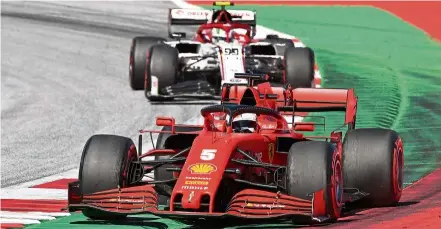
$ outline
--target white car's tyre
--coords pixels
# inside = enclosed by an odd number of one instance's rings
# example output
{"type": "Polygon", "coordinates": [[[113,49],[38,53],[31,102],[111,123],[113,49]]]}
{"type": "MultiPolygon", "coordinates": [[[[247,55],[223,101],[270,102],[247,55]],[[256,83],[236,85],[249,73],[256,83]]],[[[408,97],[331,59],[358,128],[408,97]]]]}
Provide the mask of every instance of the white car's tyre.
{"type": "Polygon", "coordinates": [[[132,41],[130,52],[129,63],[129,79],[130,85],[133,90],[143,90],[144,88],[145,73],[146,61],[147,56],[149,51],[152,46],[166,41],[166,39],[158,37],[134,37],[132,41]]]}
{"type": "Polygon", "coordinates": [[[286,83],[290,84],[293,88],[311,88],[314,78],[314,68],[315,60],[314,53],[312,49],[308,47],[300,48],[291,47],[286,50],[284,56],[285,75],[285,79],[286,83]]]}

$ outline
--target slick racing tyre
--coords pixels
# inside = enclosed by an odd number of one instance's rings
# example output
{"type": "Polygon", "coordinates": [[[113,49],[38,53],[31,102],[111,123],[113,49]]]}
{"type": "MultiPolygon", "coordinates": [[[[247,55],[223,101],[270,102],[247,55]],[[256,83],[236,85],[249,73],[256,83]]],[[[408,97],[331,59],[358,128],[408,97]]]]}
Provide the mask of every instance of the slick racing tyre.
{"type": "Polygon", "coordinates": [[[369,128],[365,129],[356,129],[351,131],[346,135],[343,146],[343,165],[345,188],[355,188],[361,191],[370,194],[359,201],[360,205],[374,207],[389,206],[397,204],[400,199],[402,191],[404,159],[402,140],[396,132],[392,130],[376,128],[369,128]]]}
{"type": "Polygon", "coordinates": [[[133,90],[143,90],[144,88],[145,73],[146,61],[147,56],[149,51],[152,46],[166,41],[166,39],[157,37],[134,37],[132,41],[130,52],[129,65],[129,77],[130,85],[133,90]]]}
{"type": "MultiPolygon", "coordinates": [[[[187,135],[177,137],[179,138],[171,139],[170,137],[175,135],[164,133],[159,133],[156,144],[156,148],[159,149],[173,148],[174,149],[183,149],[187,147],[179,144],[192,144],[195,136],[187,135]]],[[[171,192],[173,188],[173,186],[169,184],[156,184],[155,187],[158,194],[158,204],[168,206],[171,192]]],[[[170,168],[170,165],[165,165],[157,168],[154,172],[154,180],[169,180],[174,178],[173,172],[167,171],[166,172],[166,168],[170,168]]],[[[192,127],[180,127],[178,126],[174,128],[178,132],[187,132],[198,131],[202,128],[192,127]]],[[[172,156],[167,155],[165,156],[155,156],[155,160],[167,159],[172,156]]],[[[166,126],[160,131],[171,131],[171,127],[166,126]]]]}
{"type": "Polygon", "coordinates": [[[145,77],[146,77],[144,86],[146,98],[152,101],[162,100],[158,98],[160,97],[155,97],[155,95],[160,95],[166,86],[170,86],[176,83],[179,69],[179,59],[178,55],[179,53],[177,49],[168,45],[164,44],[154,45],[150,50],[150,54],[146,62],[147,64],[145,77]]]}
{"type": "Polygon", "coordinates": [[[291,85],[294,88],[311,88],[314,78],[314,69],[315,59],[313,50],[308,47],[297,48],[291,47],[286,49],[284,56],[285,76],[286,83],[291,85]]]}
{"type": "MultiPolygon", "coordinates": [[[[289,195],[303,199],[311,200],[314,198],[325,200],[319,204],[324,204],[324,212],[317,212],[314,209],[320,209],[320,207],[313,206],[313,215],[316,217],[325,217],[329,215],[328,221],[333,221],[340,217],[343,203],[343,180],[342,165],[340,156],[332,143],[321,141],[303,141],[292,144],[288,154],[287,167],[287,191],[289,195]]],[[[305,218],[297,218],[293,219],[293,223],[303,223],[314,224],[310,217],[305,218]]]]}
{"type": "MultiPolygon", "coordinates": [[[[131,139],[124,137],[112,135],[95,135],[90,137],[83,150],[79,171],[79,179],[81,191],[82,194],[90,194],[101,191],[112,189],[128,187],[131,182],[130,174],[128,173],[131,162],[137,159],[137,152],[134,144],[131,139]]],[[[112,219],[126,216],[107,214],[88,209],[83,211],[84,215],[92,219],[112,219]]]]}

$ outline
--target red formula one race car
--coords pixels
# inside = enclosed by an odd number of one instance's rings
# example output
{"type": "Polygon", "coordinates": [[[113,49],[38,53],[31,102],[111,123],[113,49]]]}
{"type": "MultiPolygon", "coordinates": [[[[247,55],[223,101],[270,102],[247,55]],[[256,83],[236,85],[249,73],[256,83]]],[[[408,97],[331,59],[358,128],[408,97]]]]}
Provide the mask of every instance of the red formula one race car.
{"type": "Polygon", "coordinates": [[[403,178],[403,151],[402,142],[398,134],[392,130],[372,128],[354,130],[357,102],[353,89],[315,89],[303,88],[278,90],[277,94],[273,94],[269,82],[255,86],[231,86],[229,93],[224,85],[222,104],[205,107],[200,111],[205,121],[199,126],[177,125],[172,117],[156,117],[156,125],[164,128],[160,131],[140,130],[138,152],[142,152],[142,133],[160,133],[153,149],[142,154],[137,152],[136,146],[129,138],[111,135],[94,135],[87,142],[81,158],[79,180],[69,184],[69,211],[82,210],[83,214],[92,219],[112,219],[138,213],[148,213],[187,222],[194,222],[199,219],[225,218],[255,220],[291,220],[295,223],[309,223],[334,221],[340,217],[346,202],[367,203],[371,206],[387,206],[396,204],[401,197],[403,178]],[[306,136],[304,131],[313,131],[316,124],[304,122],[289,123],[281,114],[295,116],[304,112],[322,112],[343,110],[348,131],[343,142],[342,132],[334,131],[327,136],[306,136]],[[144,180],[145,175],[154,171],[154,180],[144,180]],[[146,156],[155,156],[155,160],[143,161],[146,156]],[[230,98],[237,91],[243,91],[239,97],[230,98]],[[226,102],[235,100],[235,104],[226,102]],[[159,205],[166,205],[163,210],[159,205]]]}

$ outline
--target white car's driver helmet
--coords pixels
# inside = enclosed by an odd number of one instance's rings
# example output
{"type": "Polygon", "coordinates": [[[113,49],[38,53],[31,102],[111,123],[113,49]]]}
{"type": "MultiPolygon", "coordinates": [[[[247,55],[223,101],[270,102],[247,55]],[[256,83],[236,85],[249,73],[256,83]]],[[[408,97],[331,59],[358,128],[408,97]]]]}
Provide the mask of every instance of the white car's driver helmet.
{"type": "Polygon", "coordinates": [[[213,41],[214,43],[222,41],[225,42],[227,38],[227,32],[226,34],[225,30],[217,28],[213,28],[211,32],[212,39],[212,43],[213,41]]]}
{"type": "Polygon", "coordinates": [[[253,113],[245,113],[235,117],[232,122],[232,127],[234,132],[238,132],[251,133],[256,131],[257,123],[257,115],[253,113]]]}
{"type": "Polygon", "coordinates": [[[234,43],[244,42],[246,41],[244,37],[246,35],[247,31],[248,30],[244,29],[238,28],[239,29],[234,29],[230,30],[230,41],[234,43]]]}

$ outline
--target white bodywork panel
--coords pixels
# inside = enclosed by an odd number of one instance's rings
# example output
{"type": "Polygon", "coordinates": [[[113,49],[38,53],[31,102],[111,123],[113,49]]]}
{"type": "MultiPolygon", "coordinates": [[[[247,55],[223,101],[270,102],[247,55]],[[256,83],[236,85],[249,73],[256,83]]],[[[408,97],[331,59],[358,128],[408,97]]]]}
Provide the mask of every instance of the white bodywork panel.
{"type": "Polygon", "coordinates": [[[219,68],[220,63],[214,58],[207,58],[201,61],[198,61],[199,58],[205,55],[211,55],[209,54],[217,55],[218,51],[216,45],[209,43],[202,43],[197,41],[187,40],[183,40],[179,41],[172,41],[165,43],[175,48],[177,44],[192,44],[200,46],[197,53],[179,53],[179,58],[185,58],[186,65],[190,66],[191,64],[190,70],[194,69],[195,70],[206,70],[215,69],[219,68]]]}
{"type": "Polygon", "coordinates": [[[153,76],[152,74],[151,79],[151,95],[159,95],[158,79],[157,76],[153,76]]]}
{"type": "MultiPolygon", "coordinates": [[[[238,79],[234,77],[235,73],[245,73],[245,56],[243,43],[235,42],[229,42],[229,43],[221,41],[217,43],[202,43],[198,41],[190,40],[181,40],[177,41],[169,41],[165,43],[175,48],[179,44],[191,44],[199,46],[197,53],[179,53],[180,60],[185,62],[186,66],[191,66],[187,69],[190,71],[195,70],[212,70],[219,69],[222,77],[221,86],[225,83],[238,84],[247,83],[247,79],[238,79]],[[218,57],[211,57],[199,60],[201,57],[206,55],[212,55],[218,57]]],[[[253,55],[247,57],[283,58],[284,56],[270,55],[253,55]]],[[[254,46],[271,45],[271,43],[265,42],[255,42],[246,45],[249,46],[254,46]]]]}
{"type": "Polygon", "coordinates": [[[221,63],[222,85],[225,83],[247,83],[247,79],[238,79],[234,78],[235,73],[245,73],[244,59],[243,46],[237,43],[218,43],[218,45],[221,50],[222,51],[218,53],[219,59],[221,63]]]}

